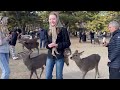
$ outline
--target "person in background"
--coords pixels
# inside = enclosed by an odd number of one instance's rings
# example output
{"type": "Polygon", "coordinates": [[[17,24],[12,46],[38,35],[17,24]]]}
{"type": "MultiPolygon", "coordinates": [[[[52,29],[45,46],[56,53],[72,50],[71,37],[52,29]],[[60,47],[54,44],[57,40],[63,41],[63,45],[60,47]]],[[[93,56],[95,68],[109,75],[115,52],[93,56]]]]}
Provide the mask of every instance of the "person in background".
{"type": "Polygon", "coordinates": [[[91,43],[92,44],[93,39],[94,41],[94,36],[95,32],[94,31],[90,31],[90,35],[91,43]]]}
{"type": "Polygon", "coordinates": [[[40,28],[39,32],[40,44],[40,48],[45,48],[46,46],[46,32],[48,31],[44,30],[46,29],[40,28]]]}
{"type": "Polygon", "coordinates": [[[18,58],[16,55],[16,54],[15,50],[16,52],[15,48],[18,36],[18,32],[17,29],[14,29],[12,33],[11,34],[11,40],[9,41],[10,47],[10,52],[13,60],[19,59],[18,58]]]}
{"type": "Polygon", "coordinates": [[[105,43],[106,39],[107,33],[105,30],[103,33],[103,39],[102,43],[105,43]]]}

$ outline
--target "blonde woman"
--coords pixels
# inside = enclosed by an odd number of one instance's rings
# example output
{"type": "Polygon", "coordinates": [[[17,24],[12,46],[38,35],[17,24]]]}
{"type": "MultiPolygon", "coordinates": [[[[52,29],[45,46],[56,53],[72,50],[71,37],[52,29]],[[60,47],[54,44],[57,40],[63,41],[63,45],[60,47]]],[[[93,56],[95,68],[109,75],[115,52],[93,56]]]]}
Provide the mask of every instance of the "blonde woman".
{"type": "MultiPolygon", "coordinates": [[[[1,79],[9,79],[10,72],[9,63],[9,45],[8,41],[9,43],[9,38],[6,33],[6,30],[1,27],[5,27],[3,26],[7,23],[7,20],[6,23],[4,21],[5,24],[2,23],[4,22],[0,22],[0,67],[2,71],[1,79]]],[[[2,21],[2,20],[4,17],[0,20],[2,21]]]]}
{"type": "Polygon", "coordinates": [[[59,16],[57,12],[51,12],[49,15],[49,27],[50,25],[49,30],[47,36],[46,48],[48,49],[48,55],[46,63],[46,79],[52,79],[52,74],[55,63],[56,65],[56,79],[63,79],[63,73],[64,61],[64,57],[63,53],[66,47],[67,49],[71,44],[68,33],[66,28],[63,28],[62,24],[60,23],[59,16]],[[54,34],[56,33],[57,36],[55,38],[55,35],[53,37],[53,33],[54,34]],[[56,38],[55,42],[53,39],[55,39],[56,38]]]}

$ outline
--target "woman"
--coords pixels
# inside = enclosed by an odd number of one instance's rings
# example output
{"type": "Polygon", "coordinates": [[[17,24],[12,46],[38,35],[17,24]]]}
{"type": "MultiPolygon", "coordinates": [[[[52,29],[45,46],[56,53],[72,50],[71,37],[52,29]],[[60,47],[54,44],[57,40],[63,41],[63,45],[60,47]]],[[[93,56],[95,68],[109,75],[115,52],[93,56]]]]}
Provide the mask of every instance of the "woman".
{"type": "Polygon", "coordinates": [[[46,63],[46,79],[52,79],[52,74],[54,66],[55,63],[56,65],[56,79],[63,79],[63,73],[64,61],[64,57],[63,53],[65,48],[68,48],[71,44],[68,33],[65,27],[64,29],[61,23],[60,24],[59,16],[57,12],[51,12],[49,16],[49,30],[47,34],[46,47],[48,50],[48,55],[46,63]],[[56,42],[53,42],[53,40],[52,35],[55,31],[57,35],[56,42]],[[54,51],[54,56],[52,50],[54,50],[53,48],[57,49],[54,51]],[[64,33],[65,35],[62,34],[64,33]]]}
{"type": "MultiPolygon", "coordinates": [[[[9,79],[10,72],[9,63],[9,44],[8,41],[9,43],[9,38],[6,33],[6,32],[2,27],[2,25],[4,24],[0,23],[0,67],[2,71],[1,79],[9,79]]],[[[6,21],[6,23],[7,23],[7,22],[6,21]]]]}

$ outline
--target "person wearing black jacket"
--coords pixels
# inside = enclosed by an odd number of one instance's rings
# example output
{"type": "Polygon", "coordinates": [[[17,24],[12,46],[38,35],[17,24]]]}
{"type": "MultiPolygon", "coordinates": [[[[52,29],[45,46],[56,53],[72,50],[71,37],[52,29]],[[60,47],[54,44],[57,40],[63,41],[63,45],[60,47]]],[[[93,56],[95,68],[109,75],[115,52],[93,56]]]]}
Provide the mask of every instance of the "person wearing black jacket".
{"type": "Polygon", "coordinates": [[[110,31],[112,34],[112,36],[108,44],[105,40],[105,43],[102,44],[107,47],[108,47],[108,56],[109,62],[108,61],[109,70],[109,78],[112,79],[120,79],[120,36],[119,23],[115,21],[111,21],[113,22],[110,22],[108,27],[110,31]]]}
{"type": "Polygon", "coordinates": [[[57,12],[51,12],[49,16],[49,26],[50,24],[49,30],[46,36],[47,36],[46,43],[46,47],[48,50],[48,54],[46,64],[46,79],[52,79],[52,74],[54,66],[55,63],[56,65],[56,79],[63,79],[63,73],[64,61],[64,57],[63,52],[64,54],[64,49],[69,47],[71,44],[68,33],[67,29],[63,27],[59,20],[59,17],[57,12]],[[56,30],[57,32],[57,36],[56,43],[52,43],[52,30],[56,30]],[[57,49],[58,54],[55,53],[56,57],[52,55],[52,48],[54,47],[58,48],[57,49]]]}
{"type": "Polygon", "coordinates": [[[92,45],[92,40],[94,40],[94,36],[95,32],[94,31],[90,31],[90,35],[91,43],[92,45]]]}
{"type": "Polygon", "coordinates": [[[17,40],[18,35],[17,30],[16,28],[12,33],[11,31],[11,39],[9,43],[10,45],[10,52],[13,59],[14,60],[18,59],[18,57],[16,55],[15,51],[15,47],[17,40]]]}

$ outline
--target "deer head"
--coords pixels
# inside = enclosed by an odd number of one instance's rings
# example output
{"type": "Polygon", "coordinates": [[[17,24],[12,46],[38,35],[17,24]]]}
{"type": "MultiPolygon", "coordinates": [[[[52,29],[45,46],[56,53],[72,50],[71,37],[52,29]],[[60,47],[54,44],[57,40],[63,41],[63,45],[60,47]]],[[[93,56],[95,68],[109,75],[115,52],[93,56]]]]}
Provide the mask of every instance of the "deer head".
{"type": "Polygon", "coordinates": [[[71,49],[70,48],[66,48],[64,51],[64,56],[68,56],[71,55],[71,49]]]}
{"type": "Polygon", "coordinates": [[[28,58],[30,58],[30,56],[33,51],[26,51],[18,53],[19,56],[25,59],[28,58]]]}
{"type": "Polygon", "coordinates": [[[72,55],[70,58],[72,60],[76,61],[80,60],[80,55],[83,55],[81,54],[85,51],[83,51],[79,53],[77,49],[72,55]]]}

